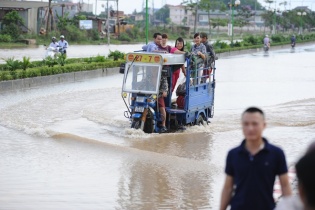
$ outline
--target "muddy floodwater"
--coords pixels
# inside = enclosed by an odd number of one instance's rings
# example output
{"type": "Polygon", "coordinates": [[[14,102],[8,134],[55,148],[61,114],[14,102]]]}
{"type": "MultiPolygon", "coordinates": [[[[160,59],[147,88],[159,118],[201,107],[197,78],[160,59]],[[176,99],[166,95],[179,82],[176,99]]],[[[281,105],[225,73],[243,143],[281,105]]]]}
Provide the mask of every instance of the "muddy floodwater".
{"type": "Polygon", "coordinates": [[[242,137],[240,126],[240,115],[245,108],[254,105],[263,108],[266,113],[268,126],[264,134],[271,142],[283,148],[289,165],[293,164],[303,153],[307,146],[315,137],[315,45],[307,47],[277,51],[271,50],[268,55],[260,52],[217,60],[215,103],[215,114],[209,125],[189,127],[183,132],[166,134],[147,134],[129,128],[129,121],[122,115],[126,108],[120,96],[122,79],[121,74],[73,83],[56,85],[12,92],[0,93],[0,210],[35,210],[64,209],[68,210],[141,209],[218,209],[224,177],[225,158],[228,150],[241,143],[242,137]]]}

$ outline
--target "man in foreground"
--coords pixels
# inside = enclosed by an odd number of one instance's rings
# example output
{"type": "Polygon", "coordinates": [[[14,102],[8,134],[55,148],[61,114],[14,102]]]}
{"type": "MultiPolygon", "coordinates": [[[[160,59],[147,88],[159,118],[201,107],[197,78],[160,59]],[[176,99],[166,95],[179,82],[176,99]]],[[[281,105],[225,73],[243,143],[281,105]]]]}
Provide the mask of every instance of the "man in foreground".
{"type": "Polygon", "coordinates": [[[275,178],[278,174],[283,196],[291,195],[291,190],[287,173],[288,171],[285,158],[284,153],[281,149],[269,143],[266,139],[261,136],[266,126],[265,117],[263,111],[255,107],[250,107],[243,112],[242,117],[242,127],[245,138],[241,145],[229,151],[227,158],[225,171],[226,175],[226,179],[224,185],[221,199],[220,210],[225,210],[231,204],[231,210],[273,210],[275,206],[273,195],[273,191],[275,178]]]}

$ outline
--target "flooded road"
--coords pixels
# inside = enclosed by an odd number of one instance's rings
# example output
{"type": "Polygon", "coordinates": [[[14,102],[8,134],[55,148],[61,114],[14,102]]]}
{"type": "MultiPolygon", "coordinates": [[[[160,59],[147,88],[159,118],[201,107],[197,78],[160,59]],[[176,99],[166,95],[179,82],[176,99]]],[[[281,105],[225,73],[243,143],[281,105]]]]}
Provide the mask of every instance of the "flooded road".
{"type": "MultiPolygon", "coordinates": [[[[125,45],[109,45],[111,46],[105,45],[70,45],[67,51],[67,56],[70,58],[74,58],[89,57],[93,56],[102,55],[106,56],[112,51],[118,50],[122,52],[130,52],[136,49],[140,51],[143,44],[135,44],[125,45]]],[[[5,63],[4,59],[10,58],[14,57],[15,59],[22,60],[23,56],[30,57],[32,61],[37,60],[41,60],[45,58],[46,47],[42,45],[37,46],[32,46],[23,48],[7,49],[1,49],[0,56],[0,63],[5,63]]]]}
{"type": "MultiPolygon", "coordinates": [[[[70,58],[78,58],[95,56],[100,55],[106,56],[112,51],[118,50],[125,53],[130,52],[136,50],[141,50],[141,48],[144,44],[135,44],[113,45],[71,45],[71,42],[66,55],[70,58]]],[[[0,56],[0,63],[4,63],[6,62],[2,59],[6,59],[14,57],[15,59],[22,60],[23,56],[30,57],[32,61],[37,60],[41,60],[45,58],[46,48],[43,44],[38,46],[32,46],[20,48],[8,49],[1,49],[0,56]]],[[[170,40],[169,44],[173,46],[175,42],[170,40]]]]}
{"type": "Polygon", "coordinates": [[[85,81],[0,94],[0,210],[21,209],[25,210],[58,209],[151,209],[218,209],[224,174],[224,168],[227,151],[241,142],[242,136],[240,129],[240,115],[245,108],[254,105],[263,108],[266,113],[268,126],[264,134],[271,142],[282,147],[287,157],[288,164],[292,164],[302,154],[309,143],[315,139],[315,63],[311,61],[314,57],[315,46],[311,46],[306,49],[297,47],[293,53],[289,49],[280,51],[270,51],[268,55],[259,52],[252,54],[222,59],[217,62],[215,110],[215,115],[208,126],[194,126],[181,133],[163,134],[146,134],[128,128],[128,120],[123,117],[124,105],[120,96],[122,75],[117,75],[85,81]]]}

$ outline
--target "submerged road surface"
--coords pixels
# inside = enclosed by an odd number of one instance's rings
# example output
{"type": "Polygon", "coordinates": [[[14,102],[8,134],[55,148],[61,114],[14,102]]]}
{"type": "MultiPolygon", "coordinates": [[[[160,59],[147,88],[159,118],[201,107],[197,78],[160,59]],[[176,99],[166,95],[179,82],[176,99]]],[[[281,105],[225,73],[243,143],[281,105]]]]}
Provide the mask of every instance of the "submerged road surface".
{"type": "Polygon", "coordinates": [[[315,45],[306,49],[297,47],[292,53],[290,49],[279,51],[270,51],[268,55],[258,53],[224,59],[217,61],[215,115],[210,125],[189,127],[184,133],[158,134],[146,134],[129,128],[128,120],[123,117],[124,104],[120,96],[122,79],[122,74],[80,82],[5,93],[0,94],[0,209],[4,210],[81,209],[91,210],[120,209],[218,209],[221,190],[224,178],[224,168],[227,151],[241,142],[240,115],[245,108],[254,105],[263,108],[266,113],[268,126],[264,135],[273,143],[282,147],[286,153],[288,164],[292,164],[302,154],[309,143],[315,139],[315,61],[314,63],[315,45]]]}

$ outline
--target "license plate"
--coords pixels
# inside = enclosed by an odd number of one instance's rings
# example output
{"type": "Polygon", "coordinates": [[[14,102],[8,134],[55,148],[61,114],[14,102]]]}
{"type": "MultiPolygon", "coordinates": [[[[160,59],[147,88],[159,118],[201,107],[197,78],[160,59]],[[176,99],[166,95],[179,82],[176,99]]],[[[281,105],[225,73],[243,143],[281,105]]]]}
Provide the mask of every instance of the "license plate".
{"type": "Polygon", "coordinates": [[[135,112],[143,112],[144,111],[144,107],[136,106],[135,108],[135,112]]]}
{"type": "Polygon", "coordinates": [[[158,64],[162,62],[163,60],[161,56],[162,55],[154,54],[137,54],[129,53],[127,56],[127,62],[132,62],[139,63],[137,62],[146,63],[151,63],[158,64]]]}

